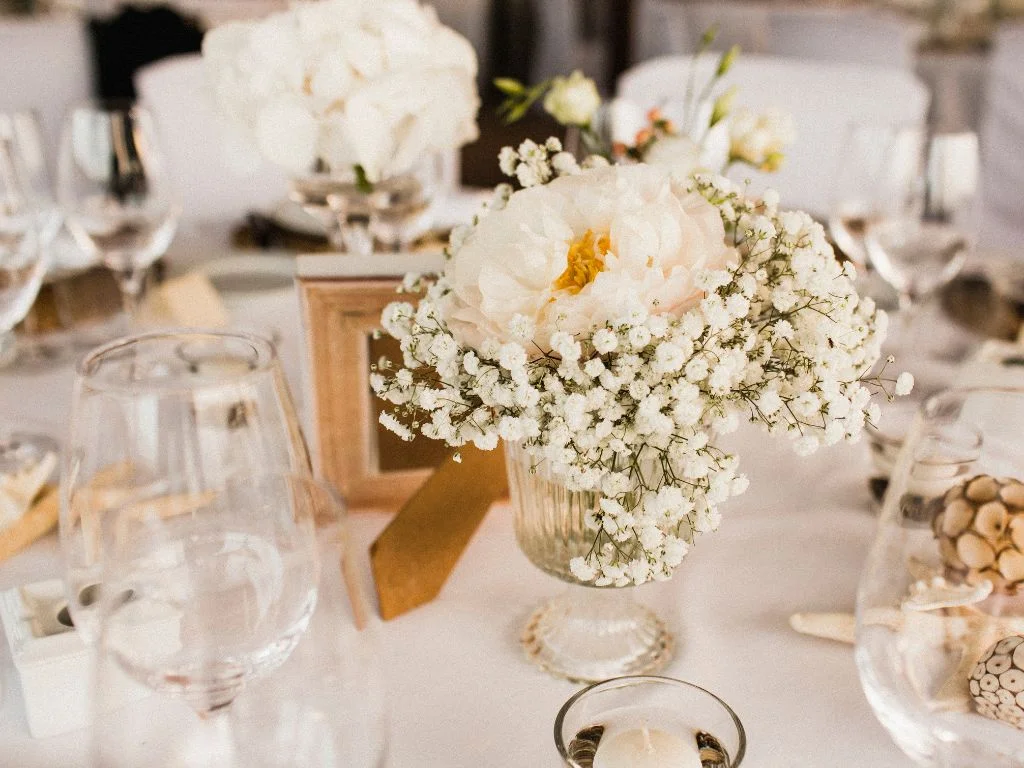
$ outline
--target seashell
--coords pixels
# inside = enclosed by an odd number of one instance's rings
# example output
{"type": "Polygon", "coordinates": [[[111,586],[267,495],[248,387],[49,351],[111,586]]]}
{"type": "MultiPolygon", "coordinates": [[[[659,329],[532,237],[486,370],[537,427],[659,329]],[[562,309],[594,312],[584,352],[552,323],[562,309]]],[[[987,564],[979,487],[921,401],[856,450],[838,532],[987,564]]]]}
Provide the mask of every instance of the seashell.
{"type": "Polygon", "coordinates": [[[998,558],[998,571],[1008,583],[1015,583],[1024,581],[1024,555],[1018,549],[1006,549],[1001,552],[998,558]]]}
{"type": "Polygon", "coordinates": [[[993,583],[988,580],[982,580],[977,585],[963,584],[949,584],[943,577],[936,577],[929,582],[919,581],[911,586],[911,594],[902,604],[903,610],[926,611],[971,605],[984,601],[993,591],[993,583]]]}
{"type": "Polygon", "coordinates": [[[974,522],[974,530],[991,542],[996,542],[1003,534],[1008,524],[1009,514],[1004,504],[999,501],[993,501],[983,505],[978,509],[974,522]]]}
{"type": "Polygon", "coordinates": [[[965,490],[965,497],[971,501],[983,503],[996,499],[1000,489],[1000,485],[996,478],[988,475],[980,475],[969,482],[965,490]]]}
{"type": "Polygon", "coordinates": [[[1009,506],[1019,510],[1024,510],[1024,484],[1014,481],[1012,481],[1000,489],[999,496],[1002,501],[1009,506]]]}
{"type": "Polygon", "coordinates": [[[960,560],[971,569],[986,569],[995,562],[995,551],[991,544],[975,533],[965,533],[957,539],[956,550],[960,560]]]}
{"type": "Polygon", "coordinates": [[[1017,549],[1024,551],[1024,514],[1017,514],[1012,516],[1008,524],[1008,528],[1011,541],[1017,549]]]}
{"type": "Polygon", "coordinates": [[[975,509],[969,502],[963,499],[958,499],[947,505],[941,515],[941,533],[948,537],[954,538],[968,529],[975,515],[975,509]]]}
{"type": "Polygon", "coordinates": [[[943,507],[935,516],[933,527],[946,577],[955,575],[976,586],[986,579],[992,580],[996,593],[1015,594],[1019,588],[1024,590],[1024,509],[1012,505],[1024,491],[1024,483],[1015,479],[1003,479],[988,475],[977,475],[946,491],[943,497],[943,507]]]}
{"type": "Polygon", "coordinates": [[[1024,636],[1012,635],[995,642],[978,660],[968,682],[968,687],[975,711],[988,718],[1003,722],[1019,729],[1024,729],[1024,636]]]}

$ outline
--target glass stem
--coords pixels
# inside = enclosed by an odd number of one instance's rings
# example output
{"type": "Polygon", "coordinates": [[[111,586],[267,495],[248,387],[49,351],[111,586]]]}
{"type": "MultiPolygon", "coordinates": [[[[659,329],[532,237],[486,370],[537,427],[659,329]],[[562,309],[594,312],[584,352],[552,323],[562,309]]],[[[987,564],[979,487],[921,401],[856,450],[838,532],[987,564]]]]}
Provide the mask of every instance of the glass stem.
{"type": "Polygon", "coordinates": [[[123,310],[130,325],[135,323],[144,290],[147,269],[143,267],[131,267],[121,270],[115,270],[115,276],[121,295],[123,310]]]}

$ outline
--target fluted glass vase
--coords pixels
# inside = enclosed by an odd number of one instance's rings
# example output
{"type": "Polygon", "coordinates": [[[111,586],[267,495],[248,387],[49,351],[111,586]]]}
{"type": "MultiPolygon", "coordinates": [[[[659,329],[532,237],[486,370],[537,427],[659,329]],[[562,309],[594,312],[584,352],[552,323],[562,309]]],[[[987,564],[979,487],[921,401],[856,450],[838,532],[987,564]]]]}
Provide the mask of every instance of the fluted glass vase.
{"type": "Polygon", "coordinates": [[[376,250],[399,251],[425,232],[431,225],[431,208],[442,182],[441,156],[436,153],[428,153],[405,171],[387,176],[372,184],[358,176],[352,168],[334,168],[322,159],[318,159],[308,173],[292,179],[289,196],[324,227],[331,245],[340,251],[359,256],[369,256],[376,250]]]}
{"type": "Polygon", "coordinates": [[[505,451],[517,542],[534,566],[570,585],[565,592],[541,605],[529,618],[521,639],[528,657],[551,674],[577,682],[594,682],[625,675],[645,674],[659,669],[670,659],[675,641],[663,622],[649,609],[635,602],[636,587],[597,587],[579,581],[568,568],[572,558],[589,554],[595,534],[585,526],[585,515],[598,507],[601,495],[592,491],[570,491],[549,469],[546,462],[536,462],[521,445],[505,443],[505,451]]]}

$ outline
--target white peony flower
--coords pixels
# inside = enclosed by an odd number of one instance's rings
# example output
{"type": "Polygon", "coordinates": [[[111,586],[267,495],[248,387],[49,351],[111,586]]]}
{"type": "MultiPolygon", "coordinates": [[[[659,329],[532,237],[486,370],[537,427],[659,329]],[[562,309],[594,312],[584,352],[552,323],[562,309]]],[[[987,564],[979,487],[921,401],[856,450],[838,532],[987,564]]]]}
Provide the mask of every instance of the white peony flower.
{"type": "Polygon", "coordinates": [[[601,103],[601,99],[594,81],[584,76],[581,71],[576,70],[568,77],[555,77],[543,103],[544,109],[561,124],[583,126],[589,125],[601,103]]]}
{"type": "Polygon", "coordinates": [[[442,311],[460,342],[476,349],[487,338],[510,339],[509,326],[516,314],[533,320],[536,330],[535,342],[544,349],[558,329],[574,335],[596,329],[638,310],[679,316],[700,301],[702,294],[694,279],[702,270],[723,268],[733,252],[725,243],[724,228],[717,209],[665,170],[645,165],[598,168],[515,193],[503,211],[492,212],[480,223],[448,266],[445,277],[451,289],[442,311]]]}
{"type": "Polygon", "coordinates": [[[318,158],[337,170],[361,166],[371,181],[409,170],[427,154],[456,148],[477,138],[476,115],[479,103],[475,85],[477,58],[469,42],[440,23],[434,11],[415,0],[320,0],[295,4],[290,10],[257,21],[228,23],[212,30],[204,37],[203,53],[214,94],[226,116],[273,162],[296,174],[308,173],[318,158]]]}

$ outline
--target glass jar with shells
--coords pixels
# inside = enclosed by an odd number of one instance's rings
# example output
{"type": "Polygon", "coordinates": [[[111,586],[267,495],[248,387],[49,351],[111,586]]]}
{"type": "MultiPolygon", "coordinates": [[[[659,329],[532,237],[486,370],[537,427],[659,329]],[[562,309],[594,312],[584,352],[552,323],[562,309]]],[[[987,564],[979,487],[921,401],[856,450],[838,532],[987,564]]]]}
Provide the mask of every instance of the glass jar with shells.
{"type": "Polygon", "coordinates": [[[942,392],[923,404],[895,467],[880,519],[876,541],[863,574],[858,597],[857,664],[869,702],[898,745],[920,765],[997,768],[1024,765],[1024,390],[973,389],[942,392]]]}

